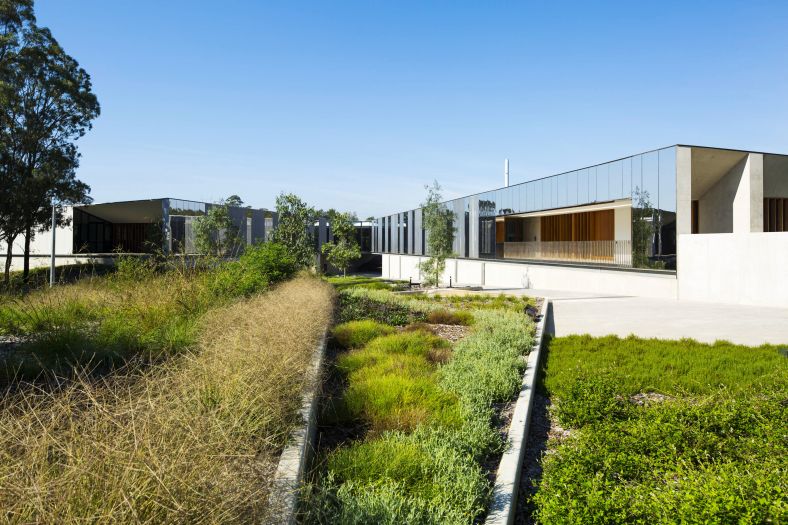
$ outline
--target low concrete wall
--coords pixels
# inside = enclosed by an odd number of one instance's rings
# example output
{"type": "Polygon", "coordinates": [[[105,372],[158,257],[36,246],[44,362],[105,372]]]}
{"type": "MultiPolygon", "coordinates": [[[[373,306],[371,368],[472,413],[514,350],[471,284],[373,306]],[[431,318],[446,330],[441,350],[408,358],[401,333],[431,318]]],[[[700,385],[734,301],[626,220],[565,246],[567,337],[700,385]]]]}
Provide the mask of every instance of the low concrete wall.
{"type": "Polygon", "coordinates": [[[763,306],[788,307],[788,232],[776,233],[746,233],[678,235],[678,273],[679,299],[684,300],[763,306]]]}
{"type": "MultiPolygon", "coordinates": [[[[447,285],[451,277],[452,284],[460,286],[483,286],[489,288],[530,288],[544,290],[560,290],[673,299],[677,298],[677,280],[675,275],[628,271],[508,262],[493,260],[488,261],[461,259],[449,259],[442,280],[447,285]]],[[[383,254],[382,275],[385,278],[421,281],[421,276],[418,270],[418,262],[427,258],[417,256],[405,255],[383,254]]]]}
{"type": "Polygon", "coordinates": [[[535,327],[534,341],[528,356],[519,394],[516,401],[509,430],[506,439],[506,448],[498,466],[489,513],[485,521],[485,525],[510,525],[515,522],[516,511],[527,438],[529,431],[541,353],[549,313],[549,299],[544,297],[539,319],[535,327]]]}
{"type": "Polygon", "coordinates": [[[313,354],[311,366],[307,372],[305,390],[302,394],[302,405],[299,414],[302,420],[302,424],[293,431],[290,442],[282,452],[274,477],[269,498],[270,515],[267,523],[274,525],[293,525],[297,522],[296,515],[299,493],[307,468],[315,449],[315,440],[317,432],[317,421],[318,399],[322,388],[321,373],[328,335],[328,329],[323,335],[313,354]]]}

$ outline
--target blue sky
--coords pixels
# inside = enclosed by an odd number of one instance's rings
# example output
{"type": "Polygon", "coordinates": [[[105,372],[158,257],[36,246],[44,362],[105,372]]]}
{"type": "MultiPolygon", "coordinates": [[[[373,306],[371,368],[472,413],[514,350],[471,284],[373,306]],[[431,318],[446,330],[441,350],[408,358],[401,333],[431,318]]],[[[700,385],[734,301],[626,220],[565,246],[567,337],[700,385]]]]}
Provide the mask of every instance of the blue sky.
{"type": "Polygon", "coordinates": [[[169,1],[36,0],[37,17],[91,75],[103,113],[79,146],[83,156],[79,176],[91,185],[96,202],[167,196],[212,201],[236,192],[253,206],[272,207],[277,192],[295,192],[314,206],[353,210],[363,217],[414,208],[424,198],[424,185],[437,178],[447,199],[502,186],[503,158],[510,158],[512,184],[680,142],[788,153],[788,2],[425,2],[169,1]]]}

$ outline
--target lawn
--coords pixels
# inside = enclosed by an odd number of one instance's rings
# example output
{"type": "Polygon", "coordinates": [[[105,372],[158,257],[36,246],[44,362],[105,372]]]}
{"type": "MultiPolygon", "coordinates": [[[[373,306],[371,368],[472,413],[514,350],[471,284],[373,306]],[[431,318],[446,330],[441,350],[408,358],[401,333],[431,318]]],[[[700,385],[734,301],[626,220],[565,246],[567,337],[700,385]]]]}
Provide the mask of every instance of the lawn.
{"type": "Polygon", "coordinates": [[[568,432],[552,432],[542,464],[544,473],[533,501],[535,520],[541,523],[781,523],[788,519],[788,363],[783,349],[768,346],[751,348],[721,342],[709,345],[687,340],[668,341],[610,337],[570,336],[551,341],[544,366],[543,386],[550,399],[554,427],[568,432]]]}
{"type": "Polygon", "coordinates": [[[337,394],[324,401],[320,425],[329,432],[344,431],[349,435],[336,446],[321,449],[319,463],[301,508],[303,522],[314,523],[471,523],[485,515],[491,488],[486,465],[489,459],[501,453],[503,442],[494,424],[497,405],[511,400],[517,391],[524,369],[524,357],[532,343],[533,325],[524,312],[509,308],[456,309],[453,304],[420,295],[395,295],[391,291],[350,286],[340,292],[339,324],[333,331],[332,343],[339,353],[333,361],[333,374],[341,385],[337,394]],[[439,326],[465,327],[466,335],[454,344],[437,335],[439,326]]]}

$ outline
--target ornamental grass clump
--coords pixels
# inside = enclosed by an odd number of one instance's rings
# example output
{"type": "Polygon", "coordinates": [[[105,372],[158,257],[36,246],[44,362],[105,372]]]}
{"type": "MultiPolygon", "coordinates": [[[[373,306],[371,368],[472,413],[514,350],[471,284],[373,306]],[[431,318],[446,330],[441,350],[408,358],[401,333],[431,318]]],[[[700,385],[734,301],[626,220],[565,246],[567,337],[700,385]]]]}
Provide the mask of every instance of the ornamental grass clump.
{"type": "Polygon", "coordinates": [[[268,489],[280,453],[294,427],[301,424],[297,415],[305,378],[315,350],[329,322],[332,310],[333,290],[319,279],[302,277],[280,285],[269,292],[213,309],[196,322],[195,344],[174,357],[150,365],[133,360],[112,374],[96,378],[83,371],[54,389],[22,384],[0,397],[0,506],[4,520],[11,523],[242,523],[269,522],[268,489]]]}
{"type": "Polygon", "coordinates": [[[432,324],[459,325],[467,326],[473,324],[473,313],[466,311],[453,311],[441,308],[432,311],[428,313],[426,322],[432,324]]]}
{"type": "Polygon", "coordinates": [[[348,377],[348,386],[343,396],[343,402],[350,416],[365,421],[371,434],[379,434],[387,430],[412,430],[422,424],[436,424],[456,426],[462,422],[462,415],[456,396],[440,388],[436,381],[436,364],[430,360],[433,351],[450,347],[445,340],[423,332],[406,332],[376,338],[362,349],[352,351],[340,357],[337,364],[338,369],[348,377]]]}
{"type": "MultiPolygon", "coordinates": [[[[405,327],[394,333],[376,335],[376,330],[360,330],[367,343],[338,356],[335,368],[347,383],[341,395],[341,410],[332,403],[332,424],[343,424],[364,437],[331,450],[322,461],[318,480],[307,487],[302,507],[306,523],[402,523],[447,524],[474,523],[485,513],[491,487],[481,463],[502,450],[503,442],[493,425],[493,403],[509,401],[517,393],[526,355],[532,343],[533,325],[529,318],[512,310],[459,312],[422,296],[399,296],[384,291],[350,288],[340,292],[340,319],[365,319],[405,327]],[[438,328],[423,321],[444,324],[470,324],[469,334],[454,345],[435,335],[438,328]]],[[[340,332],[359,325],[347,323],[340,332]]]]}
{"type": "Polygon", "coordinates": [[[345,349],[360,348],[375,338],[383,335],[387,335],[395,332],[394,327],[368,319],[366,320],[350,321],[337,326],[332,330],[332,334],[336,342],[345,349]]]}
{"type": "Polygon", "coordinates": [[[107,371],[131,358],[141,358],[154,361],[172,356],[194,345],[197,337],[196,321],[209,310],[258,293],[277,283],[292,277],[298,269],[282,247],[272,242],[249,247],[239,260],[201,269],[187,266],[174,261],[119,257],[117,272],[105,277],[91,278],[69,285],[35,291],[21,298],[0,298],[0,336],[12,336],[22,339],[14,351],[0,357],[0,384],[22,379],[68,375],[73,367],[88,366],[95,371],[107,371]]]}

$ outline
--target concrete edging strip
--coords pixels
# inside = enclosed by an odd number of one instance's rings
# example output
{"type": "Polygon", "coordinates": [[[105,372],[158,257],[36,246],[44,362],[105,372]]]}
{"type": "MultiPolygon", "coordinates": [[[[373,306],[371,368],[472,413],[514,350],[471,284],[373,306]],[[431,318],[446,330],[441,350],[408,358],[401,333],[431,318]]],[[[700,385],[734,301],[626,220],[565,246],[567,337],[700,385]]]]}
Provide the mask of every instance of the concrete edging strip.
{"type": "Polygon", "coordinates": [[[506,449],[500,461],[496,476],[490,509],[485,521],[485,525],[511,525],[515,518],[522,466],[532,410],[542,344],[547,323],[549,299],[544,296],[539,319],[536,325],[536,331],[533,345],[528,357],[519,395],[516,402],[506,442],[506,449]]]}
{"type": "Polygon", "coordinates": [[[302,395],[302,405],[299,413],[303,422],[290,436],[290,442],[281,453],[269,496],[269,505],[271,512],[268,523],[287,525],[296,523],[296,513],[300,487],[309,461],[314,451],[317,426],[317,409],[321,387],[320,377],[328,336],[328,330],[326,330],[313,354],[312,360],[305,382],[306,388],[302,395]]]}

